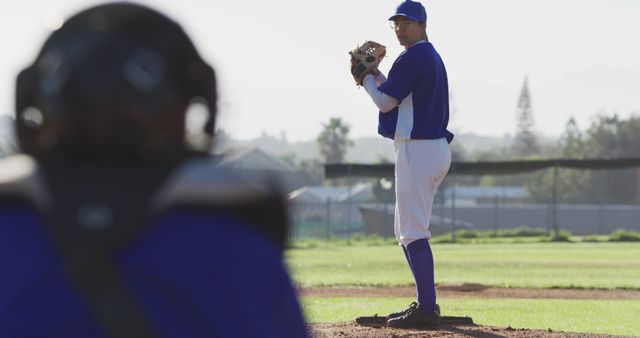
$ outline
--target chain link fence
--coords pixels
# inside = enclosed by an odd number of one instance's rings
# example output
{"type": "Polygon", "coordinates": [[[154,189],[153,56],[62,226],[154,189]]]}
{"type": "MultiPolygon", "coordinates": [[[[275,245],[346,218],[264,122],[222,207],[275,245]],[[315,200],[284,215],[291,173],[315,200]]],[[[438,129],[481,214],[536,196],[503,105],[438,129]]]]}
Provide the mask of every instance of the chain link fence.
{"type": "MultiPolygon", "coordinates": [[[[435,236],[463,229],[496,231],[521,227],[544,229],[550,234],[558,234],[563,230],[575,235],[609,234],[618,229],[640,231],[640,159],[619,160],[569,160],[456,163],[438,191],[433,208],[430,229],[435,236]]],[[[375,235],[383,237],[393,237],[393,230],[395,203],[393,199],[393,186],[389,186],[393,176],[393,165],[360,165],[345,164],[325,166],[327,180],[347,178],[346,182],[359,184],[358,194],[343,194],[334,198],[329,196],[317,202],[290,200],[291,239],[312,238],[316,239],[345,238],[375,235]],[[387,194],[380,193],[380,181],[387,181],[387,194]],[[363,186],[369,185],[370,193],[363,193],[363,186]]]]}

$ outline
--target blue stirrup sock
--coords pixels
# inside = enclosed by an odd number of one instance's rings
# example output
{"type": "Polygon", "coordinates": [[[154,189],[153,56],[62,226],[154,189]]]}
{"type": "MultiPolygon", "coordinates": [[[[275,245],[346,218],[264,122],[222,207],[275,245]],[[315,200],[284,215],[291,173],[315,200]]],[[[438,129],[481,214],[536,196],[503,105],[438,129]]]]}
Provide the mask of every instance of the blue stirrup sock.
{"type": "Polygon", "coordinates": [[[414,275],[414,280],[415,278],[415,277],[413,269],[407,248],[403,245],[401,245],[402,248],[407,262],[410,268],[412,275],[414,275]]]}
{"type": "Polygon", "coordinates": [[[416,285],[417,297],[420,309],[427,314],[431,313],[436,307],[436,295],[434,275],[434,266],[433,255],[429,243],[427,239],[420,239],[410,243],[406,249],[406,254],[408,258],[409,264],[413,273],[416,285]]]}

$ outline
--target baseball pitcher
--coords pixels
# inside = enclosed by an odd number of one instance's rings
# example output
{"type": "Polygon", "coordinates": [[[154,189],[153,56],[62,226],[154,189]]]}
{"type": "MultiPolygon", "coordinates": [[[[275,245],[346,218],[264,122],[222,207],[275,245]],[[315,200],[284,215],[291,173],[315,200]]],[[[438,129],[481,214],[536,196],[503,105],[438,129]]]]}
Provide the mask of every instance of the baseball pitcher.
{"type": "Polygon", "coordinates": [[[440,324],[440,310],[436,302],[433,255],[429,243],[431,236],[429,229],[433,202],[438,187],[448,172],[451,162],[451,151],[449,145],[454,135],[447,130],[449,115],[447,75],[443,61],[426,34],[427,16],[425,7],[419,2],[403,1],[389,20],[399,42],[405,49],[394,62],[387,77],[376,68],[386,53],[383,45],[375,43],[368,43],[351,51],[351,72],[357,84],[363,86],[379,110],[378,134],[393,140],[395,153],[396,202],[394,228],[395,235],[403,250],[414,277],[417,293],[417,302],[412,303],[408,309],[388,315],[387,325],[391,327],[408,328],[430,328],[440,324]]]}

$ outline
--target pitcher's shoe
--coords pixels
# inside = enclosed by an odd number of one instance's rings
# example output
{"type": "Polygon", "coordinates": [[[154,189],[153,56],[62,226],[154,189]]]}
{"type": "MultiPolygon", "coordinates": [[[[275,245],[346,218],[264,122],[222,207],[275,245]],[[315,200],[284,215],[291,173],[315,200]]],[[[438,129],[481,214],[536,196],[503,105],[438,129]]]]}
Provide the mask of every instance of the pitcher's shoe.
{"type": "Polygon", "coordinates": [[[412,302],[412,306],[404,313],[398,317],[387,319],[387,327],[403,328],[428,329],[437,327],[441,321],[440,310],[439,305],[436,304],[436,309],[428,313],[424,313],[416,303],[415,307],[412,302]]]}
{"type": "Polygon", "coordinates": [[[392,313],[388,315],[387,314],[387,319],[391,319],[400,317],[408,312],[413,308],[417,307],[418,305],[418,303],[416,302],[412,302],[407,309],[397,312],[392,313]]]}

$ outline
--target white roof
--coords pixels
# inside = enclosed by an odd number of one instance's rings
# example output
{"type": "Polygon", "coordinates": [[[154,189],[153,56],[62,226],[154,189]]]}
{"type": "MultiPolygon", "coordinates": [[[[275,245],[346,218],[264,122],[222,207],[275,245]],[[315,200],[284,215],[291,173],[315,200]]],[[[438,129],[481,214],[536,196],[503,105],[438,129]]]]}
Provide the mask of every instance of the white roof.
{"type": "Polygon", "coordinates": [[[231,149],[222,154],[224,158],[219,162],[223,166],[248,169],[256,169],[282,171],[287,171],[292,172],[297,170],[293,166],[277,158],[273,157],[256,147],[251,147],[249,148],[241,148],[231,149]]]}
{"type": "Polygon", "coordinates": [[[526,197],[528,195],[527,191],[524,187],[516,186],[474,186],[456,185],[447,187],[444,192],[445,196],[451,196],[454,186],[456,196],[468,198],[486,198],[491,197],[514,198],[526,197]]]}
{"type": "Polygon", "coordinates": [[[358,183],[350,188],[348,187],[311,186],[307,186],[294,191],[289,194],[289,199],[300,202],[324,202],[328,201],[337,202],[348,201],[350,198],[354,201],[364,201],[368,200],[373,196],[371,183],[358,183]]]}

